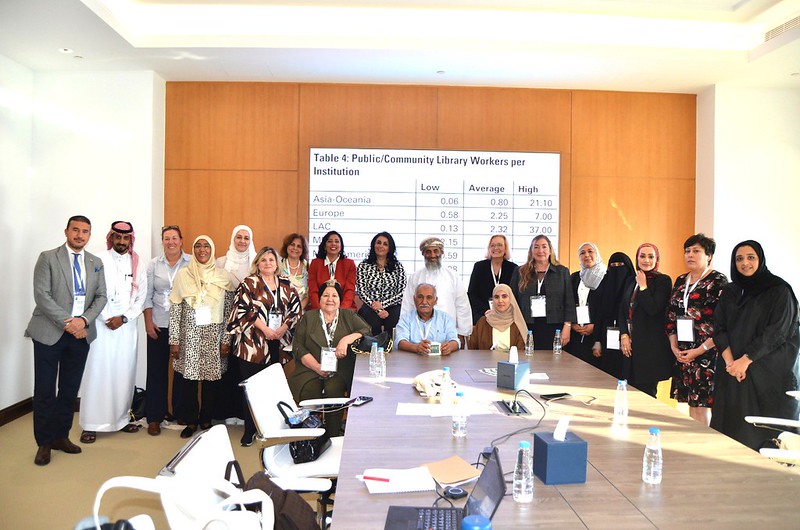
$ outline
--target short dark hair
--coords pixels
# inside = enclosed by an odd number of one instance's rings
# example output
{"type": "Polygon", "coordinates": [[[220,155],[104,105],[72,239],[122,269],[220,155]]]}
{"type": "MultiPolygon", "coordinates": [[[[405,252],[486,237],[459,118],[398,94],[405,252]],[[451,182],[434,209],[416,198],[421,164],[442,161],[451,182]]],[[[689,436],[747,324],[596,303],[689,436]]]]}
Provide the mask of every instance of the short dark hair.
{"type": "Polygon", "coordinates": [[[698,233],[689,237],[685,242],[683,248],[686,249],[696,244],[703,248],[705,252],[709,257],[713,257],[716,247],[716,242],[711,238],[706,236],[702,233],[698,233]]]}
{"type": "Polygon", "coordinates": [[[81,215],[76,215],[69,218],[66,228],[69,228],[70,225],[73,221],[86,223],[87,224],[91,227],[91,222],[88,217],[81,215]]]}
{"type": "Polygon", "coordinates": [[[344,242],[342,236],[336,231],[333,230],[326,233],[323,237],[318,247],[318,251],[316,257],[323,260],[326,258],[327,254],[325,247],[328,239],[333,235],[337,235],[339,237],[341,246],[340,250],[339,257],[346,258],[345,251],[344,242]]]}
{"type": "Polygon", "coordinates": [[[336,291],[341,301],[343,297],[343,291],[341,285],[338,281],[331,279],[319,285],[318,291],[318,295],[321,299],[325,290],[329,287],[333,287],[336,291]]]}
{"type": "Polygon", "coordinates": [[[302,261],[307,261],[308,255],[309,250],[308,245],[306,238],[302,235],[298,233],[291,233],[284,238],[279,253],[282,258],[287,259],[288,257],[288,246],[296,239],[300,239],[302,247],[302,253],[300,259],[302,261]]]}
{"type": "Polygon", "coordinates": [[[396,245],[394,240],[390,233],[384,231],[375,235],[372,239],[370,245],[368,257],[365,260],[366,263],[373,264],[377,263],[377,256],[374,249],[376,241],[379,237],[383,236],[388,240],[389,246],[387,257],[386,266],[387,272],[392,272],[396,269],[396,265],[398,261],[396,255],[396,245]]]}

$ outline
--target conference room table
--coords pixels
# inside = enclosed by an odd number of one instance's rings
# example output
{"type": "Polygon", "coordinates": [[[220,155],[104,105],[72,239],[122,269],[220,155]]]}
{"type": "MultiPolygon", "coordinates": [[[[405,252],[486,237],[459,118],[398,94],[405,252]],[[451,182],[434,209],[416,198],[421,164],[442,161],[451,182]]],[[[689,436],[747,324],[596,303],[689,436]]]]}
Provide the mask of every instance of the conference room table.
{"type": "Polygon", "coordinates": [[[507,359],[507,353],[484,351],[460,351],[446,357],[428,357],[397,351],[387,354],[387,379],[377,384],[368,374],[368,357],[358,357],[351,394],[373,396],[373,402],[349,410],[332,521],[333,530],[382,529],[389,505],[430,506],[436,498],[435,492],[369,494],[366,485],[356,477],[369,468],[411,468],[457,455],[471,463],[478,461],[481,450],[501,435],[525,428],[529,431],[496,444],[509,489],[493,519],[493,529],[532,528],[752,528],[757,524],[767,528],[800,528],[800,472],[767,459],[745,446],[697,422],[660,401],[629,387],[628,394],[629,415],[627,429],[612,425],[616,380],[567,353],[556,355],[548,351],[536,351],[532,359],[521,356],[520,361],[532,360],[531,372],[547,374],[547,380],[534,380],[524,388],[538,398],[540,394],[568,392],[573,398],[552,401],[544,409],[529,398],[519,397],[531,411],[531,416],[508,416],[499,412],[469,416],[466,438],[452,437],[450,416],[396,415],[399,404],[438,403],[438,399],[422,398],[412,385],[415,375],[448,366],[470,407],[493,409],[491,403],[498,399],[513,399],[514,391],[496,388],[496,378],[481,371],[507,359]],[[520,440],[533,441],[533,432],[553,432],[559,417],[571,416],[569,429],[588,443],[587,479],[581,484],[546,485],[535,477],[533,503],[516,504],[511,497],[511,479],[520,440]],[[651,425],[660,428],[663,453],[663,482],[659,485],[644,484],[641,479],[643,454],[651,425]]]}

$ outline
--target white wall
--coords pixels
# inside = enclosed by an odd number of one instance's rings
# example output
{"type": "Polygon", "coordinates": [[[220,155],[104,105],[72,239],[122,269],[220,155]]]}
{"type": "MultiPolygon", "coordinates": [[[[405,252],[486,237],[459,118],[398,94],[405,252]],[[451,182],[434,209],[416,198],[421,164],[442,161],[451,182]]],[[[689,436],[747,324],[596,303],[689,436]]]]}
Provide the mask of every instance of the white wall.
{"type": "Polygon", "coordinates": [[[800,223],[800,208],[797,201],[800,194],[800,90],[764,90],[720,84],[698,98],[698,150],[713,145],[713,174],[703,173],[698,162],[697,212],[706,206],[704,194],[713,193],[713,226],[697,224],[697,229],[708,230],[717,241],[715,268],[729,275],[731,250],[740,241],[754,239],[763,245],[768,268],[791,284],[796,294],[800,293],[800,248],[798,234],[800,223]],[[713,117],[713,126],[701,121],[713,117]],[[713,139],[707,137],[707,130],[713,130],[713,139]]]}
{"type": "MultiPolygon", "coordinates": [[[[0,410],[31,396],[33,388],[32,345],[22,334],[33,309],[32,270],[39,252],[63,244],[66,221],[71,215],[82,214],[91,218],[94,233],[87,249],[95,254],[105,249],[105,236],[111,223],[117,220],[131,221],[136,231],[136,250],[144,260],[149,259],[157,242],[163,214],[163,165],[165,82],[152,72],[54,73],[32,73],[8,60],[0,60],[0,90],[18,92],[30,110],[5,108],[1,115],[0,154],[19,148],[18,160],[2,165],[2,218],[5,225],[0,241],[19,261],[0,284],[0,299],[12,301],[0,328],[0,367],[0,410]]],[[[137,384],[144,386],[145,360],[141,343],[137,384]]]]}

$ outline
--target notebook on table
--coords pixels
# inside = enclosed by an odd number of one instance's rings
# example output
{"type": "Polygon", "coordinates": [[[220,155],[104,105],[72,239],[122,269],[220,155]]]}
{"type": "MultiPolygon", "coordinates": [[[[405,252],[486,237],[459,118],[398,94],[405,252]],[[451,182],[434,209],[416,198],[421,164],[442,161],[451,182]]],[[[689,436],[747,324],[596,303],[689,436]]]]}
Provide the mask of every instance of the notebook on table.
{"type": "Polygon", "coordinates": [[[461,521],[464,517],[471,515],[481,515],[490,520],[506,493],[506,484],[498,457],[497,448],[494,448],[463,508],[444,508],[424,507],[390,506],[387,516],[384,530],[427,530],[431,529],[454,530],[460,529],[461,521]]]}

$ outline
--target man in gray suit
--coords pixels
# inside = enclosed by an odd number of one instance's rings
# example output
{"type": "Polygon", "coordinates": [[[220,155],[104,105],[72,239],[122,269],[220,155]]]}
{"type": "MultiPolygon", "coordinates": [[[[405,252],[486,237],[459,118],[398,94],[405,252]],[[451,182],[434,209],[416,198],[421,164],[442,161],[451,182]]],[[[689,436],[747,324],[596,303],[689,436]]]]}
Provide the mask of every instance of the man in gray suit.
{"type": "Polygon", "coordinates": [[[65,231],[66,244],[40,254],[34,270],[34,295],[36,306],[24,335],[33,339],[35,375],[33,405],[34,434],[38,447],[34,463],[43,466],[50,462],[52,448],[73,454],[82,452],[80,448],[68,439],[74,416],[74,407],[89,349],[89,343],[96,337],[96,328],[92,325],[107,302],[105,281],[102,260],[83,250],[91,235],[91,224],[88,218],[81,216],[72,216],[65,231]]]}

